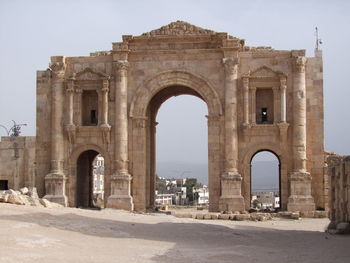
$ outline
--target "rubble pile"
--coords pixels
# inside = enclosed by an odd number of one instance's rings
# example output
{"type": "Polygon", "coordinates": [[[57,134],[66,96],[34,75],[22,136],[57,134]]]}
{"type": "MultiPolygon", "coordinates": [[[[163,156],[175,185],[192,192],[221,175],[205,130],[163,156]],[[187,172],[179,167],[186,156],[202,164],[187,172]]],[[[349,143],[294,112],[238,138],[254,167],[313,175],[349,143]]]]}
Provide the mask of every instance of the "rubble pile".
{"type": "Polygon", "coordinates": [[[39,198],[38,193],[37,195],[37,190],[34,186],[30,188],[24,187],[17,191],[16,191],[12,189],[8,190],[0,191],[0,202],[20,205],[24,205],[40,207],[52,208],[55,207],[62,207],[60,204],[54,203],[44,198],[39,198]]]}

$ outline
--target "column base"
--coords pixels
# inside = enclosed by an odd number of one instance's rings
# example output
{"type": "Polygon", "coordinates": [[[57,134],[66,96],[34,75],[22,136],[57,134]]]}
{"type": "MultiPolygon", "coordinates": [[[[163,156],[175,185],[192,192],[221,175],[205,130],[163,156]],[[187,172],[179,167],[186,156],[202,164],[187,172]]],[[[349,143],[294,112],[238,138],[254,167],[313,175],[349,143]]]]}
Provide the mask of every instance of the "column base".
{"type": "Polygon", "coordinates": [[[242,176],[236,172],[232,171],[225,171],[221,176],[221,196],[219,200],[219,211],[245,211],[245,204],[243,196],[241,194],[241,188],[242,176]]]}
{"type": "Polygon", "coordinates": [[[134,209],[133,199],[131,195],[131,182],[132,178],[130,174],[126,173],[116,173],[111,175],[111,195],[108,197],[106,207],[108,208],[121,209],[131,211],[135,210],[134,209]]]}
{"type": "Polygon", "coordinates": [[[129,211],[133,211],[134,210],[133,199],[131,196],[124,195],[126,196],[118,195],[112,195],[108,197],[107,204],[107,208],[120,209],[129,211]]]}
{"type": "Polygon", "coordinates": [[[51,202],[59,204],[65,207],[69,206],[68,205],[68,201],[67,196],[63,195],[46,195],[42,198],[45,199],[46,199],[51,202]]]}
{"type": "Polygon", "coordinates": [[[292,195],[288,198],[287,210],[290,211],[294,212],[295,211],[314,211],[317,209],[316,208],[313,197],[312,196],[292,195]]]}
{"type": "Polygon", "coordinates": [[[45,176],[45,186],[46,194],[43,198],[48,200],[51,202],[57,203],[61,205],[66,207],[68,204],[68,199],[66,195],[65,194],[65,188],[66,176],[62,173],[56,172],[52,172],[54,173],[50,173],[45,176]]]}
{"type": "Polygon", "coordinates": [[[287,210],[290,211],[315,211],[316,208],[313,197],[311,195],[311,177],[310,173],[300,171],[291,173],[290,178],[290,184],[291,194],[288,199],[287,210]]]}
{"type": "Polygon", "coordinates": [[[219,204],[219,211],[245,211],[245,205],[244,198],[241,196],[234,196],[230,197],[220,197],[219,204]]]}

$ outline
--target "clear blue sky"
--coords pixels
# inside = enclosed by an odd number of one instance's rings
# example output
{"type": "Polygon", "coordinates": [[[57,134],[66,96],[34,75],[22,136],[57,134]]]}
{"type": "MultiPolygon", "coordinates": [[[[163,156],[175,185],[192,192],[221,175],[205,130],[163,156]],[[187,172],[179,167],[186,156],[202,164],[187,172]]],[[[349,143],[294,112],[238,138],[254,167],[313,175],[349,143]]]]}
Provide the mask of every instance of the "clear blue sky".
{"type": "MultiPolygon", "coordinates": [[[[191,0],[163,1],[69,0],[52,1],[30,0],[0,0],[0,124],[10,127],[12,118],[18,122],[28,123],[28,127],[23,129],[23,135],[35,135],[35,122],[36,70],[45,70],[48,66],[50,56],[56,55],[75,56],[84,56],[96,50],[110,50],[112,42],[120,41],[123,34],[138,35],[177,20],[183,20],[199,26],[246,39],[246,44],[252,46],[271,46],[276,49],[306,49],[308,56],[312,56],[315,43],[314,27],[318,26],[324,43],[322,47],[324,56],[324,79],[326,150],[346,154],[350,154],[350,141],[349,137],[350,123],[349,105],[350,91],[348,76],[348,64],[350,60],[349,44],[350,40],[350,1],[304,1],[300,0],[284,1],[253,0],[249,1],[197,1],[191,0]]],[[[195,98],[188,98],[180,96],[174,101],[169,100],[162,106],[158,120],[160,123],[158,131],[171,134],[176,132],[170,124],[184,119],[175,112],[181,107],[182,114],[198,116],[202,116],[202,124],[196,124],[194,120],[186,120],[185,124],[192,125],[186,133],[188,142],[182,149],[176,150],[179,143],[175,140],[167,140],[160,150],[176,153],[178,157],[172,156],[166,157],[172,159],[189,159],[198,162],[206,161],[207,154],[202,142],[206,142],[206,131],[201,133],[206,124],[204,116],[206,112],[205,104],[195,98]],[[190,143],[199,147],[191,147],[197,151],[186,150],[190,143]]],[[[6,135],[1,128],[0,135],[6,135]]],[[[160,143],[162,134],[158,134],[160,143]]]]}

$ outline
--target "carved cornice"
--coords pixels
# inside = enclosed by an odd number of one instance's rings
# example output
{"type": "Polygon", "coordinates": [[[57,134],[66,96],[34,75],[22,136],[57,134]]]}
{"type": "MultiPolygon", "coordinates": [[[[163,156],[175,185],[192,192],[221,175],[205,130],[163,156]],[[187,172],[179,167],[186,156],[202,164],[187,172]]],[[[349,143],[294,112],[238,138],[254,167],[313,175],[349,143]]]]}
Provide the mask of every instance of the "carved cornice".
{"type": "Polygon", "coordinates": [[[145,33],[142,34],[142,36],[172,36],[177,35],[175,36],[192,35],[211,35],[216,34],[216,32],[211,30],[205,29],[198,27],[186,22],[182,21],[177,21],[169,24],[158,29],[145,33]]]}
{"type": "Polygon", "coordinates": [[[237,75],[238,71],[239,58],[232,59],[228,58],[223,58],[223,63],[225,67],[225,71],[226,75],[237,75]]]}
{"type": "Polygon", "coordinates": [[[306,57],[302,56],[296,56],[292,58],[293,71],[299,73],[304,73],[305,71],[306,65],[306,61],[307,61],[306,57]]]}

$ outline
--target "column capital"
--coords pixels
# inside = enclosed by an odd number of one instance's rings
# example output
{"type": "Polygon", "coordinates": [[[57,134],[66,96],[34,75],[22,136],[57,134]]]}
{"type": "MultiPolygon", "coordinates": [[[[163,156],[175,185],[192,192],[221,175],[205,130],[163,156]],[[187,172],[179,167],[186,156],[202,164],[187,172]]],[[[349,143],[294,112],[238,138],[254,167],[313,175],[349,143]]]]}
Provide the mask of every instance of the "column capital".
{"type": "Polygon", "coordinates": [[[252,91],[256,91],[257,88],[255,87],[250,87],[251,92],[252,91]]]}
{"type": "Polygon", "coordinates": [[[58,79],[59,79],[63,80],[64,78],[66,67],[66,65],[64,61],[64,57],[63,57],[57,56],[59,57],[51,57],[51,62],[49,65],[49,67],[51,70],[53,78],[58,79]]]}
{"type": "Polygon", "coordinates": [[[75,87],[74,82],[73,80],[68,80],[67,82],[67,86],[66,91],[69,93],[73,93],[74,91],[74,85],[75,87]]]}
{"type": "Polygon", "coordinates": [[[277,92],[280,88],[280,87],[275,86],[273,87],[272,88],[273,92],[277,92]]]}
{"type": "Polygon", "coordinates": [[[249,89],[249,78],[247,77],[243,77],[242,80],[244,89],[248,89],[247,90],[249,89]]]}
{"type": "Polygon", "coordinates": [[[103,86],[101,90],[103,92],[108,92],[109,90],[109,80],[108,79],[104,79],[103,82],[103,86]]]}
{"type": "Polygon", "coordinates": [[[117,60],[119,61],[114,61],[113,63],[115,70],[120,71],[127,71],[129,67],[129,62],[125,60],[117,60]]]}
{"type": "Polygon", "coordinates": [[[293,71],[299,73],[304,73],[305,71],[307,58],[303,56],[296,56],[292,58],[293,71]]]}
{"type": "Polygon", "coordinates": [[[239,59],[237,58],[233,59],[227,58],[223,58],[223,60],[222,60],[225,67],[225,71],[226,75],[236,75],[238,73],[238,69],[239,59]]]}
{"type": "Polygon", "coordinates": [[[79,94],[80,92],[80,94],[84,91],[80,88],[75,88],[75,92],[79,94]]]}

